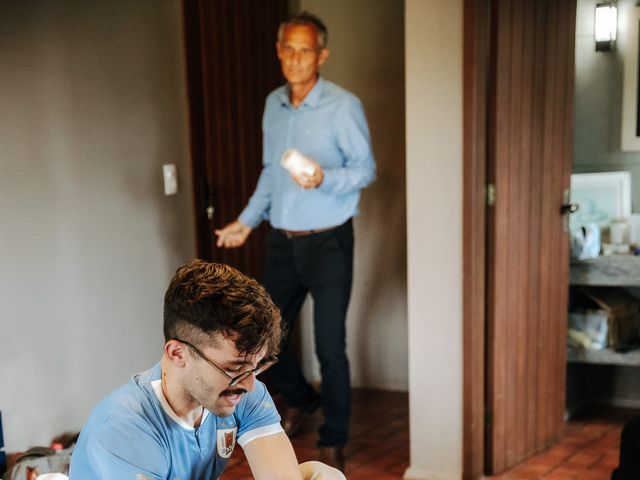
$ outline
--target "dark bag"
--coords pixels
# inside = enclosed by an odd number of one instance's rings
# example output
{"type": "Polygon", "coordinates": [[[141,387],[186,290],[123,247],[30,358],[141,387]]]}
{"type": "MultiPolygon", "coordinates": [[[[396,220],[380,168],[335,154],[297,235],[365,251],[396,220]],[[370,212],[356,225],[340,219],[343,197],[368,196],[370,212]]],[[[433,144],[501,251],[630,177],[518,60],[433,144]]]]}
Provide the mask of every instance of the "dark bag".
{"type": "Polygon", "coordinates": [[[612,473],[611,480],[636,480],[640,478],[640,416],[636,416],[626,422],[621,435],[619,465],[612,473]]]}

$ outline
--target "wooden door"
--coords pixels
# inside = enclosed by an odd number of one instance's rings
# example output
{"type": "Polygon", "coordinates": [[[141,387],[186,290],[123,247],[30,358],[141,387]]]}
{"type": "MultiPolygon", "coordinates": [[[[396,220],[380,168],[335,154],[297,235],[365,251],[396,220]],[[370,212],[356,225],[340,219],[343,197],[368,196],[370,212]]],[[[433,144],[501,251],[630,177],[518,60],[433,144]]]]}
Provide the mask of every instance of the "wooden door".
{"type": "Polygon", "coordinates": [[[495,184],[495,203],[487,213],[487,398],[486,473],[497,473],[555,443],[562,434],[565,391],[565,363],[569,246],[561,212],[565,192],[569,187],[572,158],[575,22],[576,0],[494,0],[491,4],[491,38],[489,74],[487,175],[490,183],[495,184]]]}
{"type": "Polygon", "coordinates": [[[251,234],[247,243],[241,249],[227,250],[216,248],[214,230],[237,218],[255,188],[262,166],[262,143],[261,122],[264,104],[267,94],[283,82],[275,49],[276,35],[279,24],[285,19],[288,11],[287,0],[183,0],[184,21],[189,97],[191,145],[198,255],[205,259],[227,263],[256,278],[261,279],[264,262],[264,238],[266,231],[265,223],[251,234]]]}

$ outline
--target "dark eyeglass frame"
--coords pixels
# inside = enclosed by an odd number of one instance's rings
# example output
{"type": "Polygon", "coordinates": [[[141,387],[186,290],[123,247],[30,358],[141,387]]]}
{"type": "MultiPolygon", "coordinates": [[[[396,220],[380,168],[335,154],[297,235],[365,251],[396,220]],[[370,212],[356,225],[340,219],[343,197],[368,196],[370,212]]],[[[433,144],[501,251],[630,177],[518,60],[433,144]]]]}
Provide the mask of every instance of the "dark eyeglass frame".
{"type": "Polygon", "coordinates": [[[257,366],[253,369],[245,371],[235,376],[231,376],[222,368],[217,365],[205,356],[199,349],[189,342],[176,338],[172,338],[175,340],[186,345],[198,355],[202,359],[221,373],[229,380],[229,387],[232,387],[240,383],[250,377],[252,374],[256,376],[264,372],[278,362],[278,358],[275,356],[264,357],[257,366]]]}

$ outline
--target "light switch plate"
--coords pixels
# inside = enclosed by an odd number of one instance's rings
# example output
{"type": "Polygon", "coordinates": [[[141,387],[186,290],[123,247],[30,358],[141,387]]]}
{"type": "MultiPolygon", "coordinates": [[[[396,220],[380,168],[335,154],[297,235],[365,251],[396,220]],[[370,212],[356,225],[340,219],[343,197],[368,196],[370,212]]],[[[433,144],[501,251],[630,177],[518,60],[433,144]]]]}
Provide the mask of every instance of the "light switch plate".
{"type": "Polygon", "coordinates": [[[178,187],[177,168],[175,164],[163,164],[164,189],[165,195],[174,195],[178,193],[178,187]]]}

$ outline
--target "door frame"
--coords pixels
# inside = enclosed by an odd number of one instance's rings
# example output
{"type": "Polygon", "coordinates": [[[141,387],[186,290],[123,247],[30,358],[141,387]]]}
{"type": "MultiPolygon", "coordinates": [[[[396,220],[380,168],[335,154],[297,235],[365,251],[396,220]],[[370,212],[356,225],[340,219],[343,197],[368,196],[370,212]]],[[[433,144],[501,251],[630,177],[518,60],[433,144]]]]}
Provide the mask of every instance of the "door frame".
{"type": "Polygon", "coordinates": [[[488,88],[487,75],[489,58],[490,12],[489,0],[464,0],[463,77],[463,235],[465,247],[463,251],[463,479],[480,479],[484,473],[485,443],[486,313],[486,261],[487,253],[486,234],[487,228],[486,207],[487,157],[487,96],[488,88]]]}

